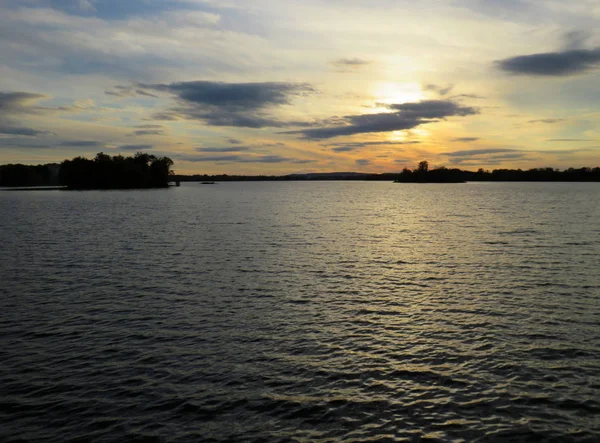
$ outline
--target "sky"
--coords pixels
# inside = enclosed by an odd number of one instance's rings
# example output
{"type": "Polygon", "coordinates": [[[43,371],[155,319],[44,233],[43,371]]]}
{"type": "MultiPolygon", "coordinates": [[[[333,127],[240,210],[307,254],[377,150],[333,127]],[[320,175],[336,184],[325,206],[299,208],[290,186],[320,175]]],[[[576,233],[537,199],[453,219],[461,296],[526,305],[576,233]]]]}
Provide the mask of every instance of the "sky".
{"type": "Polygon", "coordinates": [[[78,156],[94,157],[97,152],[128,155],[141,151],[174,159],[177,174],[277,174],[332,171],[395,172],[427,159],[430,165],[473,169],[600,166],[600,31],[595,30],[600,19],[600,0],[179,0],[0,0],[0,163],[44,164],[78,156]]]}

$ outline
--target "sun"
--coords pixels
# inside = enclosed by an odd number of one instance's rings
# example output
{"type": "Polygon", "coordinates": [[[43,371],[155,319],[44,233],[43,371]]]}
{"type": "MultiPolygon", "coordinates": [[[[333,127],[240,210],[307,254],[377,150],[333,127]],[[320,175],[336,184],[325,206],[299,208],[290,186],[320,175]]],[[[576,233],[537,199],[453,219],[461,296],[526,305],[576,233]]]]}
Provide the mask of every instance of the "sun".
{"type": "Polygon", "coordinates": [[[387,82],[383,83],[379,83],[375,89],[375,95],[377,103],[394,104],[412,102],[417,102],[423,99],[424,95],[419,84],[415,83],[406,83],[402,84],[387,82]]]}

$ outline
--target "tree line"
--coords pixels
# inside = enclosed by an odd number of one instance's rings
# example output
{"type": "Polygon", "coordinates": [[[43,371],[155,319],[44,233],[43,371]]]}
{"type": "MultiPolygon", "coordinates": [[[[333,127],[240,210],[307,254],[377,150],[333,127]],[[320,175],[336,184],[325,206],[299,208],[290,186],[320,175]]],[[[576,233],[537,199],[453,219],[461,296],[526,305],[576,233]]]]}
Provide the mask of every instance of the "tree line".
{"type": "Polygon", "coordinates": [[[115,189],[167,187],[172,173],[171,168],[173,161],[167,157],[161,157],[139,152],[133,156],[127,157],[120,155],[110,156],[101,152],[92,160],[82,157],[77,157],[71,160],[66,160],[61,163],[59,177],[59,181],[61,185],[76,189],[115,189]]]}
{"type": "Polygon", "coordinates": [[[268,175],[253,176],[220,174],[216,175],[173,175],[172,171],[173,161],[167,157],[158,157],[144,153],[136,153],[133,157],[114,156],[100,153],[93,159],[79,157],[63,161],[60,165],[52,164],[32,166],[19,164],[0,165],[0,187],[51,186],[60,185],[78,189],[106,189],[166,187],[170,181],[276,181],[323,180],[395,181],[402,183],[452,183],[474,181],[517,181],[530,182],[535,181],[600,182],[600,167],[591,168],[586,167],[561,170],[552,168],[536,168],[527,170],[515,169],[503,169],[470,171],[453,168],[439,167],[430,169],[427,161],[421,161],[416,169],[405,168],[399,173],[389,173],[373,174],[366,173],[294,174],[280,176],[268,175]]]}
{"type": "Polygon", "coordinates": [[[132,156],[127,157],[120,155],[111,156],[101,152],[92,159],[81,157],[76,157],[70,160],[64,160],[60,165],[52,164],[32,166],[18,164],[0,165],[0,186],[49,186],[58,185],[73,189],[123,189],[167,187],[172,178],[172,171],[173,161],[168,157],[161,157],[139,152],[132,156]]]}
{"type": "Polygon", "coordinates": [[[535,181],[600,182],[600,167],[569,168],[561,171],[553,168],[537,168],[526,170],[516,169],[497,169],[492,171],[480,169],[475,172],[456,168],[438,167],[430,169],[428,161],[421,161],[416,169],[405,168],[399,173],[382,173],[378,174],[360,173],[346,173],[294,174],[279,176],[255,175],[251,176],[222,174],[216,175],[203,174],[187,175],[176,175],[176,179],[182,181],[214,181],[218,182],[237,181],[280,181],[331,180],[386,181],[394,181],[400,183],[459,183],[473,181],[519,181],[530,182],[535,181]]]}
{"type": "Polygon", "coordinates": [[[442,167],[430,169],[428,161],[421,161],[416,169],[412,170],[405,168],[398,176],[395,182],[427,182],[450,183],[473,181],[493,181],[548,182],[554,181],[573,182],[595,182],[600,181],[600,167],[591,168],[587,167],[577,168],[570,168],[563,170],[551,168],[535,168],[527,170],[516,169],[496,169],[491,171],[480,168],[476,172],[442,167]]]}

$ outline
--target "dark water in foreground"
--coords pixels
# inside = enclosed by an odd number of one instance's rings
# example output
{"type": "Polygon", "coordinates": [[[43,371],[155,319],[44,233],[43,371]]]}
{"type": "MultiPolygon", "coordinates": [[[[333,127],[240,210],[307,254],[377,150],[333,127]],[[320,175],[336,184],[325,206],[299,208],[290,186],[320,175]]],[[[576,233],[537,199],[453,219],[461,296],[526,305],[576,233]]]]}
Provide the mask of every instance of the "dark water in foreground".
{"type": "Polygon", "coordinates": [[[187,184],[178,189],[112,192],[2,192],[0,198],[0,441],[300,441],[600,441],[600,184],[579,183],[423,185],[378,183],[231,183],[206,186],[187,184]]]}

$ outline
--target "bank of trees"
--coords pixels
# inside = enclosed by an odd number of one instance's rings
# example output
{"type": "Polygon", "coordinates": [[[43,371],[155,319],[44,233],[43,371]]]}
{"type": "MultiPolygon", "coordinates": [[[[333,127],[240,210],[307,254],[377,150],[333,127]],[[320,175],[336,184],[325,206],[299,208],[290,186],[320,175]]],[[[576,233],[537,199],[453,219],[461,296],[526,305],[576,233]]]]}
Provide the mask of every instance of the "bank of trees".
{"type": "Polygon", "coordinates": [[[441,167],[430,169],[428,161],[421,161],[415,170],[404,168],[396,180],[396,182],[407,183],[460,183],[469,180],[470,171],[463,171],[459,169],[450,169],[445,167],[441,167]]]}
{"type": "Polygon", "coordinates": [[[58,164],[34,165],[11,164],[0,165],[0,187],[16,187],[58,185],[58,164]]]}
{"type": "Polygon", "coordinates": [[[110,156],[101,152],[93,160],[81,157],[63,161],[60,166],[59,181],[61,185],[74,189],[122,189],[167,187],[172,173],[173,161],[167,157],[161,157],[139,152],[133,156],[127,157],[120,155],[110,156]]]}
{"type": "Polygon", "coordinates": [[[427,161],[422,161],[416,169],[412,170],[406,168],[396,177],[396,182],[413,183],[454,183],[472,181],[509,181],[532,182],[536,181],[545,182],[555,181],[572,182],[595,182],[600,181],[600,167],[591,168],[587,167],[579,168],[570,168],[563,170],[551,168],[536,168],[527,170],[515,169],[496,169],[492,171],[480,169],[476,172],[457,169],[450,169],[443,166],[431,169],[427,161]]]}

